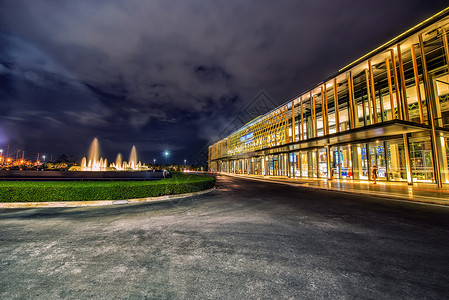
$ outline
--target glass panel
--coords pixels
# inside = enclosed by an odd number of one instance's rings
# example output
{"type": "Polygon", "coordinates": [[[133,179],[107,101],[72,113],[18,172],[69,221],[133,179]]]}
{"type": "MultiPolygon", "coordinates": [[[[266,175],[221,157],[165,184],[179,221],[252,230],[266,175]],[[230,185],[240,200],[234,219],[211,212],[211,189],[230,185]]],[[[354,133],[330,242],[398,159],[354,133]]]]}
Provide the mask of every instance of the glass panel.
{"type": "Polygon", "coordinates": [[[349,129],[350,128],[349,121],[349,117],[348,113],[349,109],[349,101],[348,84],[347,79],[343,81],[338,83],[338,87],[337,88],[338,92],[339,112],[340,127],[340,131],[344,131],[349,129]]]}
{"type": "Polygon", "coordinates": [[[441,149],[442,156],[441,163],[441,168],[442,182],[445,183],[449,183],[449,172],[448,168],[449,162],[449,138],[447,137],[442,137],[444,136],[440,137],[441,149]]]}
{"type": "Polygon", "coordinates": [[[308,177],[308,165],[307,152],[302,152],[301,154],[300,152],[301,160],[301,176],[304,177],[308,177]]]}
{"type": "Polygon", "coordinates": [[[364,71],[355,76],[354,77],[354,97],[356,105],[355,111],[356,125],[355,127],[362,127],[371,123],[369,121],[370,113],[368,104],[366,76],[365,71],[364,71]]]}
{"type": "Polygon", "coordinates": [[[289,176],[293,178],[295,177],[296,173],[296,155],[294,153],[290,153],[289,156],[289,176]]]}
{"type": "Polygon", "coordinates": [[[377,179],[380,180],[386,180],[386,165],[385,152],[383,143],[377,142],[375,143],[371,143],[369,144],[370,156],[370,160],[371,168],[376,167],[377,169],[377,179]]]}
{"type": "Polygon", "coordinates": [[[336,124],[335,107],[333,92],[333,86],[331,86],[327,91],[328,114],[328,118],[329,134],[335,133],[336,131],[336,124]]]}
{"type": "Polygon", "coordinates": [[[340,166],[339,151],[339,147],[332,147],[334,148],[330,148],[330,152],[331,158],[330,156],[331,164],[331,178],[336,178],[336,179],[340,178],[340,171],[341,167],[340,166]]]}
{"type": "Polygon", "coordinates": [[[352,165],[351,154],[351,146],[347,145],[349,146],[344,146],[340,147],[340,154],[339,158],[340,164],[341,173],[340,174],[340,178],[345,179],[352,179],[353,177],[352,165]]]}
{"type": "Polygon", "coordinates": [[[449,127],[449,76],[446,74],[440,76],[436,78],[436,84],[438,99],[436,107],[437,111],[437,118],[439,118],[438,123],[437,121],[438,126],[443,127],[449,127]]]}
{"type": "Polygon", "coordinates": [[[389,180],[394,181],[407,181],[406,168],[405,157],[404,146],[403,141],[397,140],[387,141],[387,162],[388,168],[389,180]]]}
{"type": "Polygon", "coordinates": [[[428,138],[422,138],[410,140],[410,152],[412,172],[412,177],[414,182],[432,182],[434,175],[432,161],[430,137],[428,138]]]}
{"type": "Polygon", "coordinates": [[[366,149],[365,144],[357,144],[352,147],[353,149],[353,167],[354,179],[358,179],[367,180],[369,175],[367,153],[366,149]]]}
{"type": "Polygon", "coordinates": [[[313,138],[313,125],[311,113],[311,100],[310,98],[306,100],[305,100],[303,104],[303,108],[305,131],[305,138],[308,139],[313,138]]]}
{"type": "Polygon", "coordinates": [[[316,121],[317,128],[317,132],[318,136],[323,136],[324,134],[323,122],[324,118],[323,119],[324,114],[323,107],[323,96],[320,94],[315,97],[316,108],[316,112],[317,122],[316,121]]]}
{"type": "Polygon", "coordinates": [[[318,177],[323,178],[327,178],[327,162],[326,149],[321,149],[319,150],[318,151],[318,177]]]}
{"type": "Polygon", "coordinates": [[[317,176],[317,165],[316,154],[316,150],[312,150],[307,152],[308,160],[308,167],[309,165],[308,172],[308,177],[311,178],[316,178],[317,176]]]}

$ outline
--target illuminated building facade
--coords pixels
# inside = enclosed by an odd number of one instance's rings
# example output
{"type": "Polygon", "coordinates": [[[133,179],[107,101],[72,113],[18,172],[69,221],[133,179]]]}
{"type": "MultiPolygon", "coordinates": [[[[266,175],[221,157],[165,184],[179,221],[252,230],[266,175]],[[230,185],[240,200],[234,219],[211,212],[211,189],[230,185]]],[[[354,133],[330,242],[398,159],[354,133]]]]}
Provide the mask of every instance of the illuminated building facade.
{"type": "Polygon", "coordinates": [[[449,7],[343,68],[336,74],[277,108],[251,121],[227,137],[209,147],[209,169],[218,172],[299,178],[314,178],[360,180],[371,180],[373,166],[377,167],[377,181],[429,182],[441,186],[449,183],[449,63],[448,33],[449,29],[449,7]]]}

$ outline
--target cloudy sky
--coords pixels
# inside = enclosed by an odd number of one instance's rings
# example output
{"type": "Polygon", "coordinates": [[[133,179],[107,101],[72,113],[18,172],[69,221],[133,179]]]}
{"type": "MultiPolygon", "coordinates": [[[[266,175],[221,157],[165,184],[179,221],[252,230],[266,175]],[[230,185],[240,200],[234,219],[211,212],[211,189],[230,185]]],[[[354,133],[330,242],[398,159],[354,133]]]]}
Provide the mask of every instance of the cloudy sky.
{"type": "Polygon", "coordinates": [[[380,0],[374,1],[352,0],[317,0],[311,1],[289,0],[272,1],[220,0],[108,0],[0,0],[0,147],[24,150],[29,159],[35,159],[38,152],[56,157],[61,153],[81,157],[85,155],[93,138],[98,136],[104,156],[113,159],[118,152],[128,155],[132,145],[136,146],[141,159],[148,162],[154,158],[161,159],[162,150],[168,148],[172,153],[171,162],[194,161],[204,147],[213,142],[234,117],[263,90],[277,104],[281,104],[332,74],[350,62],[445,7],[446,1],[424,0],[380,0]]]}

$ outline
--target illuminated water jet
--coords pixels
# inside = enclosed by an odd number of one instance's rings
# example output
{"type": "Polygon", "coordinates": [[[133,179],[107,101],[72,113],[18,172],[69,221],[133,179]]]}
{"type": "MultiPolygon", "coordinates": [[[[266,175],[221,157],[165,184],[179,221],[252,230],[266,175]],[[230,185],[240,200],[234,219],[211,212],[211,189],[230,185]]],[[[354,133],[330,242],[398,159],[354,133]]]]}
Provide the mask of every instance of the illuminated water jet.
{"type": "Polygon", "coordinates": [[[130,162],[122,161],[122,155],[119,153],[117,156],[116,161],[108,166],[106,158],[100,157],[100,149],[98,139],[95,137],[91,144],[89,149],[87,158],[83,156],[80,167],[72,167],[71,170],[76,171],[145,171],[149,169],[146,165],[141,163],[137,158],[137,151],[135,146],[132,147],[129,159],[130,162]]]}

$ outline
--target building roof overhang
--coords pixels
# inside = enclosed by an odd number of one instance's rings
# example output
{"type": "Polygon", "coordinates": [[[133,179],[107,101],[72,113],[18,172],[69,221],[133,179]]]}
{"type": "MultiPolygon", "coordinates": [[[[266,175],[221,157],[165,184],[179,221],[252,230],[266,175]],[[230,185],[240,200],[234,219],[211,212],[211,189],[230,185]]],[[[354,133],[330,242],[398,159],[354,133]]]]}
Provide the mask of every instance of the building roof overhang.
{"type": "MultiPolygon", "coordinates": [[[[336,146],[370,141],[391,139],[400,137],[404,134],[411,133],[428,133],[430,136],[430,126],[422,124],[400,120],[393,120],[389,121],[353,129],[325,136],[294,142],[287,144],[263,149],[256,151],[238,155],[231,156],[221,159],[237,159],[291,152],[295,151],[326,147],[327,146],[336,146]]],[[[439,128],[438,131],[445,131],[449,133],[449,129],[439,128]]]]}

